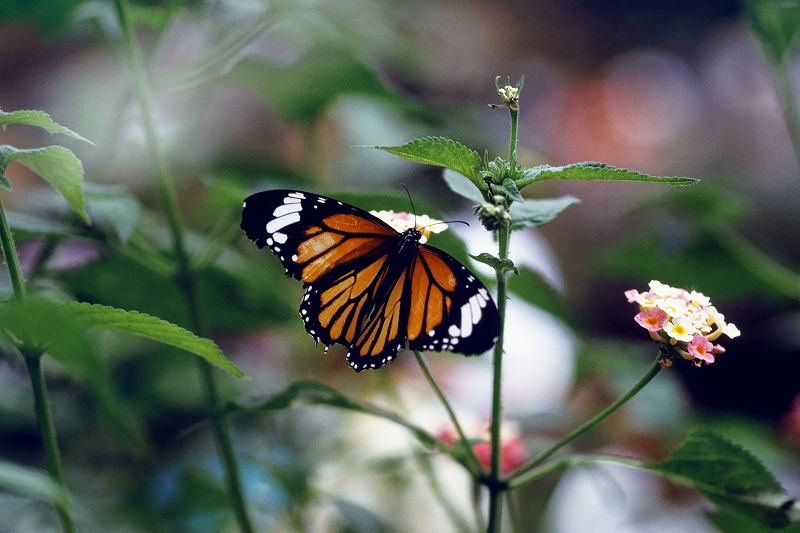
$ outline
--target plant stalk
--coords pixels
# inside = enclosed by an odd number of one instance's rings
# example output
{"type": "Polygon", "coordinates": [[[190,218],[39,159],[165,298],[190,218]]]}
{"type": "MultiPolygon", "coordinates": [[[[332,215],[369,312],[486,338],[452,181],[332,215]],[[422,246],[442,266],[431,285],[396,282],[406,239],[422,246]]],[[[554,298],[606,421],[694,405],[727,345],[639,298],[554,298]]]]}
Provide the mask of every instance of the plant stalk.
{"type": "Polygon", "coordinates": [[[661,352],[646,373],[643,376],[628,392],[600,413],[570,433],[546,451],[519,470],[513,475],[508,480],[510,486],[517,487],[532,479],[524,475],[540,465],[555,453],[566,445],[591,429],[617,410],[634,396],[658,374],[662,368],[661,363],[661,352]]]}
{"type": "Polygon", "coordinates": [[[483,468],[475,455],[473,448],[470,442],[458,420],[451,406],[435,380],[426,361],[420,352],[415,350],[413,352],[428,381],[445,409],[459,436],[461,444],[465,450],[474,468],[472,472],[473,476],[484,475],[483,468]]]}
{"type": "MultiPolygon", "coordinates": [[[[31,353],[23,353],[31,382],[34,396],[34,405],[38,427],[42,440],[48,472],[54,483],[66,492],[59,450],[48,397],[41,365],[41,353],[37,353],[33,350],[24,350],[31,353]]],[[[76,529],[71,515],[68,498],[63,505],[55,505],[64,533],[75,533],[76,529]]]]}
{"type": "MultiPolygon", "coordinates": [[[[178,270],[175,279],[185,298],[191,323],[196,334],[203,335],[196,293],[196,283],[184,242],[184,230],[178,208],[176,189],[157,135],[148,86],[145,77],[146,70],[134,32],[128,0],[115,0],[115,5],[124,40],[124,46],[127,54],[136,94],[141,110],[147,145],[157,179],[159,193],[167,215],[173,242],[173,250],[178,270]]],[[[198,360],[205,385],[207,406],[211,414],[217,448],[226,471],[226,481],[227,489],[240,529],[244,533],[254,532],[247,510],[242,488],[238,464],[234,451],[229,426],[222,410],[216,379],[211,364],[204,360],[198,360]]]]}
{"type": "MultiPolygon", "coordinates": [[[[48,472],[52,480],[64,493],[68,494],[64,481],[60,455],[47,392],[41,365],[42,350],[24,346],[18,346],[24,357],[32,387],[34,398],[34,408],[38,427],[42,440],[48,472]]],[[[27,296],[23,277],[13,238],[2,203],[0,201],[0,241],[11,281],[14,298],[20,302],[25,300],[27,296]]],[[[62,505],[54,505],[64,532],[69,533],[74,533],[75,529],[67,497],[62,505]]]]}
{"type": "Polygon", "coordinates": [[[26,289],[13,238],[2,203],[0,200],[0,243],[2,247],[12,286],[13,294],[16,300],[21,301],[26,298],[26,289]]]}
{"type": "MultiPolygon", "coordinates": [[[[487,533],[498,533],[501,527],[502,509],[502,501],[505,488],[500,482],[501,474],[500,454],[501,450],[500,434],[502,419],[502,364],[507,296],[507,274],[503,266],[498,266],[496,270],[497,288],[497,306],[500,318],[501,331],[493,352],[493,384],[491,428],[491,466],[487,485],[489,492],[489,508],[487,533]]],[[[510,237],[510,228],[507,224],[498,229],[499,256],[501,263],[508,258],[508,252],[510,237]]]]}

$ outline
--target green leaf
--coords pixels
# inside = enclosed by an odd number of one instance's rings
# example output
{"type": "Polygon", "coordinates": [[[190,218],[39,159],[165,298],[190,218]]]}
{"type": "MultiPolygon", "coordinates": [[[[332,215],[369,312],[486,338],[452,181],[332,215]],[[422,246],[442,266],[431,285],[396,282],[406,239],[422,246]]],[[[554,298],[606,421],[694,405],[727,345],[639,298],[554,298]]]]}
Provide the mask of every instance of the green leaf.
{"type": "Polygon", "coordinates": [[[340,50],[318,48],[289,66],[275,65],[254,57],[244,57],[226,74],[226,79],[251,89],[286,118],[301,122],[311,122],[317,119],[333,100],[341,94],[362,94],[383,98],[399,104],[397,97],[385,88],[373,71],[348,53],[340,50]]]}
{"type": "Polygon", "coordinates": [[[326,385],[320,383],[308,381],[301,381],[290,384],[286,389],[259,405],[246,407],[240,406],[232,407],[233,411],[254,412],[267,412],[287,409],[299,403],[309,405],[322,405],[334,407],[350,411],[379,417],[402,426],[410,430],[420,442],[424,445],[436,448],[441,452],[453,455],[452,451],[442,442],[422,428],[414,424],[397,414],[379,407],[353,399],[326,385]]]}
{"type": "Polygon", "coordinates": [[[539,166],[525,170],[523,177],[516,184],[521,189],[534,181],[561,180],[608,181],[627,181],[657,183],[662,183],[670,185],[691,185],[699,180],[686,177],[655,177],[622,168],[618,168],[601,163],[591,162],[583,162],[560,167],[554,167],[547,165],[539,166]]]}
{"type": "Polygon", "coordinates": [[[797,513],[796,504],[759,460],[747,450],[707,429],[700,428],[692,431],[682,445],[664,462],[647,465],[647,468],[678,483],[694,487],[718,506],[749,515],[773,527],[783,527],[790,523],[790,513],[797,513]]]}
{"type": "Polygon", "coordinates": [[[0,333],[5,334],[15,345],[22,343],[22,348],[28,356],[38,356],[45,352],[57,361],[73,375],[88,385],[100,403],[112,430],[133,455],[143,455],[147,447],[141,428],[131,416],[126,406],[122,404],[97,353],[86,331],[86,326],[59,304],[38,297],[29,297],[24,301],[5,302],[0,307],[0,333]]]}
{"type": "Polygon", "coordinates": [[[519,270],[510,259],[507,258],[502,260],[495,256],[488,253],[482,253],[478,255],[469,255],[475,260],[490,266],[496,270],[507,271],[512,271],[519,276],[519,270]]]}
{"type": "Polygon", "coordinates": [[[386,151],[406,160],[418,163],[444,167],[459,173],[468,178],[481,190],[488,189],[480,173],[480,157],[478,153],[455,141],[441,137],[425,137],[400,146],[376,146],[375,148],[386,151]]]}
{"type": "Polygon", "coordinates": [[[475,186],[471,180],[462,174],[446,168],[443,173],[443,178],[450,189],[455,193],[465,198],[478,205],[482,204],[486,201],[480,191],[475,186]]]}
{"type": "Polygon", "coordinates": [[[64,489],[55,484],[45,472],[33,468],[25,467],[6,461],[0,461],[0,488],[23,495],[32,497],[47,502],[63,509],[68,509],[68,494],[64,489]]]}
{"type": "Polygon", "coordinates": [[[71,130],[54,122],[47,113],[36,110],[21,110],[10,112],[4,112],[0,109],[0,125],[4,130],[8,124],[20,124],[37,126],[42,128],[51,133],[60,133],[79,140],[92,144],[92,142],[71,130]]]}
{"type": "MultiPolygon", "coordinates": [[[[720,509],[716,512],[707,514],[708,520],[722,533],[774,533],[776,529],[762,523],[750,516],[730,509],[720,509]]],[[[800,533],[800,522],[796,521],[786,527],[778,529],[780,533],[800,533]]]]}
{"type": "Polygon", "coordinates": [[[510,208],[510,212],[512,220],[511,225],[511,229],[520,229],[524,227],[538,227],[543,225],[552,220],[568,207],[581,201],[573,196],[564,196],[564,197],[549,199],[529,199],[512,204],[510,208]]]}
{"type": "Polygon", "coordinates": [[[11,340],[16,339],[29,349],[37,348],[48,353],[82,379],[89,379],[96,375],[99,370],[98,361],[95,356],[93,346],[83,326],[76,320],[63,311],[59,305],[41,298],[31,297],[23,301],[8,301],[0,305],[0,331],[7,334],[11,340]]]}
{"type": "MultiPolygon", "coordinates": [[[[6,168],[11,162],[19,161],[48,182],[64,197],[72,208],[89,224],[90,219],[85,210],[83,187],[83,168],[81,162],[69,149],[59,146],[52,146],[35,149],[18,150],[12,147],[4,146],[11,149],[0,163],[0,167],[6,168]]],[[[0,155],[5,155],[1,151],[0,155]]]]}
{"type": "Polygon", "coordinates": [[[12,230],[34,234],[57,235],[61,236],[74,234],[74,228],[66,224],[43,218],[36,217],[31,215],[13,212],[6,212],[7,220],[12,230]]]}
{"type": "Polygon", "coordinates": [[[210,363],[238,377],[244,377],[244,373],[224,356],[215,343],[208,339],[201,338],[182,328],[161,319],[134,311],[127,311],[97,304],[71,302],[64,304],[63,309],[87,328],[96,328],[132,334],[182,349],[201,357],[210,363]]]}
{"type": "Polygon", "coordinates": [[[86,196],[87,210],[91,215],[95,225],[110,229],[124,245],[128,239],[139,221],[141,214],[141,207],[137,199],[120,187],[89,184],[86,188],[86,196]]]}
{"type": "Polygon", "coordinates": [[[11,183],[8,179],[4,174],[0,173],[0,190],[3,190],[9,192],[13,192],[11,183]]]}
{"type": "Polygon", "coordinates": [[[747,17],[753,32],[759,39],[771,61],[778,63],[791,56],[797,42],[797,38],[800,31],[800,3],[796,0],[749,0],[745,2],[747,17]]]}

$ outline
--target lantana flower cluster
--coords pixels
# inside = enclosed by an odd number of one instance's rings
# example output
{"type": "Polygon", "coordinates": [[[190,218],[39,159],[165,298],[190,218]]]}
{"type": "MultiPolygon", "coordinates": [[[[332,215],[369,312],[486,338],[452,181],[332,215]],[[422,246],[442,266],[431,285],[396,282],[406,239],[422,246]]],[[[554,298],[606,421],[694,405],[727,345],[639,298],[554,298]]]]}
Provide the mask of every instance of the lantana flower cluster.
{"type": "Polygon", "coordinates": [[[713,363],[716,356],[726,351],[721,345],[711,343],[724,334],[731,338],[740,336],[740,330],[732,323],[727,323],[724,316],[711,303],[710,299],[701,293],[672,287],[655,280],[649,283],[649,291],[641,293],[636,290],[625,291],[629,303],[638,303],[640,311],[635,317],[636,322],[648,331],[653,339],[684,359],[692,361],[696,366],[713,363]]]}
{"type": "Polygon", "coordinates": [[[421,232],[422,236],[419,242],[424,245],[431,233],[441,233],[447,229],[447,225],[442,221],[433,219],[427,215],[416,215],[405,212],[395,212],[392,210],[382,210],[378,211],[372,210],[370,213],[390,225],[397,231],[401,233],[411,228],[415,228],[421,232]]]}

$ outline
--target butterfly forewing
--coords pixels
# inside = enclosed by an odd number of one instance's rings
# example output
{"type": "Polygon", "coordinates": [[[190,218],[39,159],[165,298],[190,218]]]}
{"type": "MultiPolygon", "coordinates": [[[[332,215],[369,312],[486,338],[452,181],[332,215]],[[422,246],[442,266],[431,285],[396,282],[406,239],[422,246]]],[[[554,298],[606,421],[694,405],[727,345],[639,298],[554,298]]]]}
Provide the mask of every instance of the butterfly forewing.
{"type": "Polygon", "coordinates": [[[437,351],[447,350],[468,354],[484,353],[496,342],[500,328],[499,314],[486,288],[469,270],[443,251],[419,243],[420,233],[413,229],[400,233],[366,211],[336,200],[301,191],[277,190],[254,194],[245,200],[241,228],[260,247],[268,246],[279,258],[287,274],[303,281],[306,290],[299,310],[307,331],[317,340],[327,345],[338,343],[347,347],[349,365],[357,371],[380,367],[392,360],[407,343],[411,349],[437,351]]]}

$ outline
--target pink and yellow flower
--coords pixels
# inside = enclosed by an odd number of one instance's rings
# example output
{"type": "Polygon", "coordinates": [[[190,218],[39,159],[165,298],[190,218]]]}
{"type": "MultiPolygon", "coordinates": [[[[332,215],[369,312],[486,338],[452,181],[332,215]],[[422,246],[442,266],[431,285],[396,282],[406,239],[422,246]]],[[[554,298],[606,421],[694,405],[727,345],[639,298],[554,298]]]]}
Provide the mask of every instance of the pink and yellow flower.
{"type": "Polygon", "coordinates": [[[643,293],[633,289],[624,292],[629,303],[638,303],[640,312],[634,317],[636,322],[649,331],[651,337],[663,346],[666,353],[673,353],[693,362],[698,366],[713,363],[716,355],[722,354],[726,350],[720,345],[711,343],[722,335],[734,338],[742,334],[734,324],[726,322],[724,315],[715,308],[708,297],[699,292],[675,288],[653,279],[649,285],[649,290],[643,293]]]}

